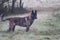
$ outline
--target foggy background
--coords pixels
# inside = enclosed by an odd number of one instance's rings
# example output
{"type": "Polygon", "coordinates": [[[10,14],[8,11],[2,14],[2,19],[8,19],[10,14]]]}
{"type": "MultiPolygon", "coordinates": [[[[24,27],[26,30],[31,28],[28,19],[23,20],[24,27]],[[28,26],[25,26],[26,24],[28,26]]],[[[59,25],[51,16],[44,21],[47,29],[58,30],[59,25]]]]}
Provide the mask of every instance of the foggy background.
{"type": "MultiPolygon", "coordinates": [[[[31,12],[31,10],[37,10],[37,19],[36,20],[34,20],[33,24],[31,26],[29,32],[25,32],[25,30],[26,28],[23,27],[20,27],[20,26],[16,26],[15,31],[14,32],[6,32],[8,29],[9,28],[9,21],[6,20],[6,21],[0,21],[0,40],[60,40],[60,0],[22,0],[22,3],[23,3],[23,8],[20,11],[18,7],[19,7],[19,2],[20,2],[20,0],[17,0],[14,7],[16,7],[16,9],[18,8],[18,10],[16,10],[14,11],[15,13],[10,13],[9,12],[7,13],[8,15],[7,17],[9,17],[10,16],[10,18],[14,16],[14,17],[17,17],[17,16],[20,17],[20,16],[25,16],[25,14],[22,15],[20,14],[21,13],[21,11],[23,12],[24,11],[28,10],[29,12],[24,12],[24,13],[26,13],[26,15],[28,15],[28,13],[30,13],[31,12]],[[12,14],[18,14],[19,13],[19,15],[12,15],[12,14]],[[25,10],[25,9],[27,9],[25,10]],[[11,14],[11,15],[10,15],[11,14]]],[[[9,6],[12,6],[12,0],[10,0],[9,1],[4,3],[4,6],[8,6],[8,2],[9,2],[9,6]]],[[[0,0],[1,1],[1,0],[0,0]]],[[[4,1],[5,1],[5,0],[4,1]]],[[[1,3],[1,2],[0,2],[1,3]]],[[[6,10],[6,9],[5,9],[6,10]]],[[[1,11],[1,10],[0,10],[1,11]]],[[[9,10],[10,11],[10,10],[9,10]]],[[[2,13],[1,13],[2,14],[2,13]]],[[[0,17],[1,17],[1,16],[0,17]]]]}
{"type": "MultiPolygon", "coordinates": [[[[60,0],[22,0],[23,3],[24,3],[24,7],[26,7],[26,8],[37,8],[37,9],[42,7],[42,8],[50,8],[51,6],[52,8],[59,8],[60,7],[60,0]],[[37,8],[37,7],[39,7],[37,8]]],[[[20,2],[20,0],[17,0],[15,4],[15,8],[17,4],[19,6],[19,2],[20,2]]],[[[9,0],[10,3],[9,4],[12,5],[12,0],[9,0]]],[[[7,3],[9,2],[6,2],[5,4],[8,5],[7,3]]]]}

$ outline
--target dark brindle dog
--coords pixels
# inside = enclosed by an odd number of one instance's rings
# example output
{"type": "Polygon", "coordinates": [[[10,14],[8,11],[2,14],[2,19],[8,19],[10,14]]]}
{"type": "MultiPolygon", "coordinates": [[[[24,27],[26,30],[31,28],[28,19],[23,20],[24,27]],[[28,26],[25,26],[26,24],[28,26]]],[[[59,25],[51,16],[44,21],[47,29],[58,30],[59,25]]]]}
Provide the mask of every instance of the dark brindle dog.
{"type": "Polygon", "coordinates": [[[34,12],[33,9],[31,14],[32,15],[30,15],[26,17],[21,17],[23,18],[19,17],[12,18],[6,19],[9,20],[9,30],[7,31],[14,31],[16,25],[17,25],[21,26],[26,27],[26,32],[28,32],[30,27],[35,19],[37,19],[37,11],[35,10],[34,12]]]}

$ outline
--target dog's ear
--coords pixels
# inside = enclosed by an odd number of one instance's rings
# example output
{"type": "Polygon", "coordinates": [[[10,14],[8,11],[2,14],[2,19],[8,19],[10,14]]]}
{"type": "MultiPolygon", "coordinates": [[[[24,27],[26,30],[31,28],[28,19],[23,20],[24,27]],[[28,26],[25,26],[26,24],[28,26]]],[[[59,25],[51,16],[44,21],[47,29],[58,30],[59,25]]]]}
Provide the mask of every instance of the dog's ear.
{"type": "Polygon", "coordinates": [[[37,19],[37,11],[36,9],[34,13],[35,19],[37,19]]]}
{"type": "Polygon", "coordinates": [[[37,10],[35,10],[35,14],[37,17],[37,10]]]}
{"type": "Polygon", "coordinates": [[[31,15],[33,16],[35,14],[34,10],[32,10],[31,15]]]}

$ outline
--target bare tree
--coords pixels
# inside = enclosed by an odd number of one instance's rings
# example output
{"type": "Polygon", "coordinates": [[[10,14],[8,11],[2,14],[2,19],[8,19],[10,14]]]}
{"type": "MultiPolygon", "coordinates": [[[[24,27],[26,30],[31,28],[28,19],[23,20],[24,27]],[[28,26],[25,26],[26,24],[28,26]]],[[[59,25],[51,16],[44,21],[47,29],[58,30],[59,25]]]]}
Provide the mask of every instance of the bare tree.
{"type": "Polygon", "coordinates": [[[12,7],[11,12],[15,11],[14,10],[15,2],[17,0],[12,0],[12,7]]]}
{"type": "Polygon", "coordinates": [[[23,4],[22,0],[20,0],[20,8],[23,8],[23,4]]]}

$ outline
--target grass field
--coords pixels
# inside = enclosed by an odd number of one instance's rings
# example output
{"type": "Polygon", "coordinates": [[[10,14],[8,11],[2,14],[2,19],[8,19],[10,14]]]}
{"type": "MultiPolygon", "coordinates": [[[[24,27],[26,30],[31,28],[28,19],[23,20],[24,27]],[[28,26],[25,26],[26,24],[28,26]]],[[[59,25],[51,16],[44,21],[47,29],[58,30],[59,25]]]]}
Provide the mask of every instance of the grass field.
{"type": "Polygon", "coordinates": [[[16,25],[15,32],[6,32],[8,28],[9,24],[8,26],[8,21],[2,22],[0,22],[0,40],[60,40],[60,19],[53,16],[52,15],[53,12],[49,12],[43,11],[45,12],[38,12],[38,14],[37,18],[31,26],[31,27],[29,31],[30,32],[25,32],[25,28],[17,26],[16,25]]]}

